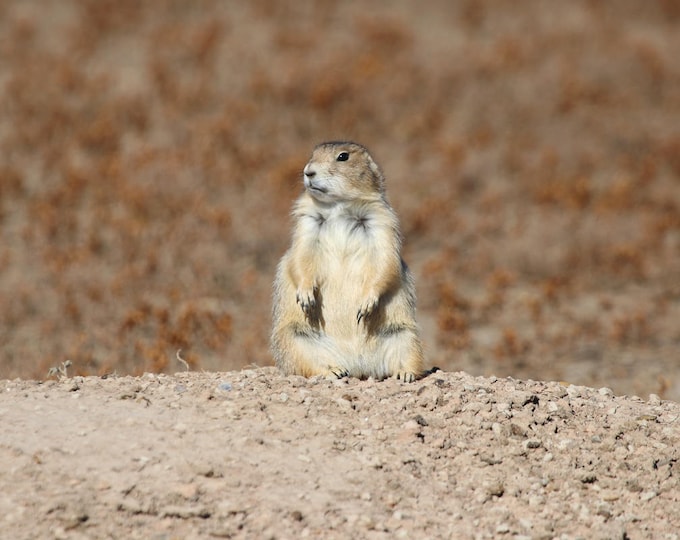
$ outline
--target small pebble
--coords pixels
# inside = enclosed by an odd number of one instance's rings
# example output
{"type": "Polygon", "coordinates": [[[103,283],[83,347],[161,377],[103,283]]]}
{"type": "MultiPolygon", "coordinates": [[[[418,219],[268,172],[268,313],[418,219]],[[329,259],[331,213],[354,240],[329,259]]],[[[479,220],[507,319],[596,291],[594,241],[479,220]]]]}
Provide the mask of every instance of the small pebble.
{"type": "Polygon", "coordinates": [[[602,493],[601,497],[603,501],[608,502],[612,502],[618,500],[620,497],[619,493],[613,490],[611,491],[607,491],[602,493]]]}
{"type": "Polygon", "coordinates": [[[498,534],[505,534],[510,532],[510,526],[506,523],[500,523],[496,528],[495,532],[498,534]]]}
{"type": "Polygon", "coordinates": [[[184,519],[197,517],[206,518],[210,516],[211,512],[205,508],[197,506],[181,505],[168,505],[160,509],[159,514],[164,517],[176,517],[184,519]]]}
{"type": "Polygon", "coordinates": [[[540,495],[532,495],[534,496],[530,496],[528,502],[530,507],[542,507],[545,503],[545,497],[544,497],[540,495]]]}
{"type": "Polygon", "coordinates": [[[606,503],[600,503],[602,504],[598,505],[596,514],[602,516],[606,518],[610,518],[612,514],[610,505],[606,503]]]}
{"type": "Polygon", "coordinates": [[[641,493],[640,497],[641,501],[645,502],[649,501],[654,498],[658,495],[655,491],[647,491],[649,492],[645,492],[641,493]]]}
{"type": "Polygon", "coordinates": [[[418,430],[420,427],[419,423],[415,420],[413,419],[407,421],[401,425],[401,429],[408,430],[418,430]]]}
{"type": "Polygon", "coordinates": [[[573,448],[576,446],[575,440],[566,438],[561,440],[557,443],[557,445],[560,450],[565,450],[573,448]]]}
{"type": "Polygon", "coordinates": [[[493,496],[500,497],[504,494],[505,490],[503,483],[499,482],[490,482],[486,487],[486,491],[489,495],[493,496]]]}
{"type": "Polygon", "coordinates": [[[596,475],[591,473],[587,473],[581,477],[581,482],[585,484],[592,484],[596,482],[597,481],[597,477],[596,475]]]}
{"type": "Polygon", "coordinates": [[[568,395],[573,398],[577,398],[582,396],[582,392],[581,388],[573,385],[569,385],[566,390],[568,395]]]}

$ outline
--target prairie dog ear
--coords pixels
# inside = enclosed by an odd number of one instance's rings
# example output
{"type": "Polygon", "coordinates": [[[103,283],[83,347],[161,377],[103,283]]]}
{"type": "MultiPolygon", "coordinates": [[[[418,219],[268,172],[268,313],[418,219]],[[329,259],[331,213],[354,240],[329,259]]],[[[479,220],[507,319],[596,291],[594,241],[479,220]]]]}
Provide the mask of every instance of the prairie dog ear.
{"type": "Polygon", "coordinates": [[[356,149],[359,159],[357,163],[356,171],[365,190],[369,184],[371,190],[374,194],[378,194],[383,198],[385,193],[385,184],[383,172],[366,147],[355,143],[351,143],[356,149]]]}
{"type": "Polygon", "coordinates": [[[373,177],[375,186],[381,193],[384,192],[385,187],[385,183],[384,176],[381,169],[377,163],[373,159],[370,154],[366,153],[368,165],[373,177]]]}

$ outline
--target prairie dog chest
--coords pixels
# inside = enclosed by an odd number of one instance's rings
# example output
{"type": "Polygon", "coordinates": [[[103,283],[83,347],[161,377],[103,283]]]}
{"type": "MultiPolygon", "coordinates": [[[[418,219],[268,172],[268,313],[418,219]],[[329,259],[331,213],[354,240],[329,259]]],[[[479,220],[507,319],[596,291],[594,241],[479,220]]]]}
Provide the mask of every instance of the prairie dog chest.
{"type": "Polygon", "coordinates": [[[322,253],[327,257],[334,259],[354,258],[369,254],[375,247],[375,234],[374,225],[368,216],[349,213],[340,213],[338,214],[318,218],[318,245],[322,253]]]}
{"type": "Polygon", "coordinates": [[[330,264],[342,264],[348,261],[362,259],[369,256],[374,250],[379,248],[377,224],[369,212],[354,211],[350,209],[338,208],[305,216],[306,223],[305,227],[312,238],[314,243],[314,248],[319,256],[330,264]]]}

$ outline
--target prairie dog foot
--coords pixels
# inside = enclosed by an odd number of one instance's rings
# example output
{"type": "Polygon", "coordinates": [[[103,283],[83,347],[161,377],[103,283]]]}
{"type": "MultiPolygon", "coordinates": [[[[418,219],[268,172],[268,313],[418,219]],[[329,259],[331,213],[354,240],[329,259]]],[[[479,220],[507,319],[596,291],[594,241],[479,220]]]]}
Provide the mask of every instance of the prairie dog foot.
{"type": "Polygon", "coordinates": [[[328,373],[326,374],[326,378],[331,380],[344,378],[345,377],[349,377],[349,373],[346,369],[335,366],[328,366],[328,373]]]}
{"type": "Polygon", "coordinates": [[[401,380],[404,382],[409,383],[416,381],[418,378],[418,374],[410,371],[397,371],[393,376],[394,379],[401,380]]]}

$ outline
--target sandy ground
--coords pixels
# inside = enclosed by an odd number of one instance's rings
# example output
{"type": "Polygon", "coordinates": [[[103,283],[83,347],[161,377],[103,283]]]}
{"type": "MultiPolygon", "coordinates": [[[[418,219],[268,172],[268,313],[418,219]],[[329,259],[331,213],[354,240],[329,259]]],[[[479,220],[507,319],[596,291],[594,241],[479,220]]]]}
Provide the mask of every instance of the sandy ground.
{"type": "Polygon", "coordinates": [[[281,376],[273,367],[216,373],[146,374],[140,377],[71,377],[45,382],[14,380],[0,382],[0,495],[0,537],[16,539],[51,538],[417,538],[630,538],[679,539],[680,526],[680,405],[651,395],[647,398],[615,396],[610,390],[504,378],[484,378],[438,371],[409,386],[396,381],[323,380],[281,376]]]}

